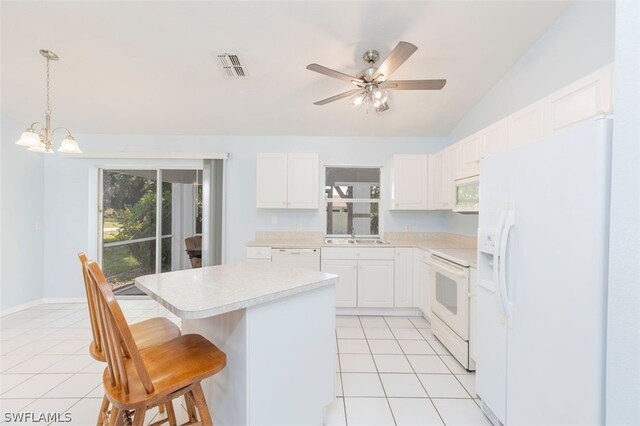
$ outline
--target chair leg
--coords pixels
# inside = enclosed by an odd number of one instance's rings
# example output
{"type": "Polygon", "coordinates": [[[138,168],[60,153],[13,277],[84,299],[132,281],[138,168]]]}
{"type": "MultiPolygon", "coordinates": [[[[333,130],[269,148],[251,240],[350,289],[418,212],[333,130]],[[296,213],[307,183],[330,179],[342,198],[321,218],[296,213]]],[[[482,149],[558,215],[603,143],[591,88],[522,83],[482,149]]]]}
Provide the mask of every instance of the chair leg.
{"type": "Polygon", "coordinates": [[[158,407],[158,410],[160,414],[163,414],[165,411],[164,404],[160,404],[158,407]]]}
{"type": "Polygon", "coordinates": [[[117,419],[118,418],[120,414],[120,410],[118,408],[114,407],[113,407],[110,414],[109,419],[109,426],[115,426],[117,419]]]}
{"type": "Polygon", "coordinates": [[[147,410],[146,407],[141,407],[143,408],[136,409],[134,414],[133,425],[134,426],[143,426],[144,424],[145,414],[147,410]]]}
{"type": "Polygon", "coordinates": [[[204,426],[213,426],[213,424],[206,401],[200,383],[199,383],[193,388],[192,393],[194,397],[194,401],[200,415],[201,421],[204,426]]]}
{"type": "Polygon", "coordinates": [[[173,405],[172,401],[169,401],[161,406],[166,407],[167,417],[169,425],[170,426],[177,426],[177,423],[176,419],[173,405]]]}
{"type": "Polygon", "coordinates": [[[194,423],[197,422],[197,419],[195,406],[192,393],[190,391],[184,395],[187,410],[189,421],[190,423],[194,423]]]}
{"type": "Polygon", "coordinates": [[[97,422],[97,426],[104,426],[106,421],[109,417],[108,409],[110,404],[108,399],[104,395],[103,398],[97,422]]]}

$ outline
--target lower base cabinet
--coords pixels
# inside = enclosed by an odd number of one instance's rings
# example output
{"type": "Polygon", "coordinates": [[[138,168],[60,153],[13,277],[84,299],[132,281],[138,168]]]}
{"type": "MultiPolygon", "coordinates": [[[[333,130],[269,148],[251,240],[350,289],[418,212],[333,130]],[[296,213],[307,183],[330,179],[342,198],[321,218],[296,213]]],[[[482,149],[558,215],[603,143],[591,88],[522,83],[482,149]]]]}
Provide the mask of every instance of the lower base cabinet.
{"type": "Polygon", "coordinates": [[[431,319],[430,292],[430,288],[429,283],[430,279],[428,259],[429,257],[429,252],[418,248],[415,252],[414,263],[414,274],[413,278],[414,286],[414,305],[420,309],[423,314],[427,319],[431,319]]]}
{"type": "Polygon", "coordinates": [[[358,299],[358,260],[322,260],[321,265],[321,271],[324,272],[334,274],[339,276],[339,280],[336,286],[336,307],[356,307],[358,299]]]}
{"type": "Polygon", "coordinates": [[[394,261],[386,260],[358,260],[358,277],[357,306],[360,307],[383,308],[394,307],[394,261]]]}
{"type": "Polygon", "coordinates": [[[339,276],[339,280],[336,286],[336,307],[345,307],[388,308],[394,307],[394,260],[322,259],[321,264],[321,271],[334,274],[339,276]]]}

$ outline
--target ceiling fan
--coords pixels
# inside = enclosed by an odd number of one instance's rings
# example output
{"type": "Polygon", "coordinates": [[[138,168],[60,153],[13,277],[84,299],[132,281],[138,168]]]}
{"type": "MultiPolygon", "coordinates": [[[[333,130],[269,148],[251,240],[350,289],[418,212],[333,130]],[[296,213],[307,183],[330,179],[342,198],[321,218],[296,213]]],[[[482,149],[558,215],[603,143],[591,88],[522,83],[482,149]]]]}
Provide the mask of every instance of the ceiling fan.
{"type": "Polygon", "coordinates": [[[324,105],[353,95],[353,106],[358,107],[364,104],[370,105],[378,112],[383,112],[389,109],[387,101],[388,97],[388,90],[441,90],[446,84],[446,79],[422,80],[389,80],[388,78],[417,50],[417,46],[401,40],[379,67],[373,66],[379,60],[379,52],[375,50],[368,50],[363,55],[363,59],[369,66],[353,76],[316,64],[310,64],[305,68],[325,75],[352,83],[356,88],[316,102],[315,105],[324,105]]]}

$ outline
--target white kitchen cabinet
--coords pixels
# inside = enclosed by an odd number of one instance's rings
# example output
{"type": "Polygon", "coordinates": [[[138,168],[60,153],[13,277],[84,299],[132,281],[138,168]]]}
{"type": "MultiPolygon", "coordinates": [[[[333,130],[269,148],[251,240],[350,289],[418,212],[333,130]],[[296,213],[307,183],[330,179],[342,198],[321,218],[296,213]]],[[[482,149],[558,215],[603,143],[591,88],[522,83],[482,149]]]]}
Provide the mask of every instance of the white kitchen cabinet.
{"type": "Polygon", "coordinates": [[[310,153],[299,154],[291,153],[265,154],[258,154],[256,169],[256,207],[262,208],[317,209],[319,204],[318,165],[318,155],[310,153]]]}
{"type": "Polygon", "coordinates": [[[507,130],[507,145],[509,150],[529,143],[537,139],[542,138],[544,134],[543,119],[543,107],[544,103],[540,101],[517,112],[508,117],[507,130]]]}
{"type": "Polygon", "coordinates": [[[428,169],[429,163],[429,159],[428,155],[394,155],[391,168],[392,180],[391,192],[392,196],[391,210],[426,210],[430,207],[428,203],[429,181],[428,169]]]}
{"type": "Polygon", "coordinates": [[[384,308],[394,307],[394,262],[386,260],[358,260],[357,295],[357,307],[384,308]]]}
{"type": "Polygon", "coordinates": [[[428,156],[428,183],[427,202],[429,210],[437,210],[437,203],[438,199],[437,194],[439,186],[438,182],[439,176],[438,177],[439,171],[438,164],[437,155],[433,154],[428,156]]]}
{"type": "Polygon", "coordinates": [[[569,85],[545,98],[544,103],[544,119],[545,131],[549,133],[590,118],[600,114],[610,114],[613,110],[612,93],[613,67],[609,65],[569,85]]]}
{"type": "Polygon", "coordinates": [[[429,259],[429,251],[421,249],[414,249],[414,274],[413,278],[414,288],[414,305],[420,309],[420,310],[427,319],[431,319],[430,294],[430,279],[428,259],[429,259]]]}
{"type": "Polygon", "coordinates": [[[395,269],[395,249],[388,247],[375,248],[371,247],[323,247],[321,254],[321,271],[339,275],[339,282],[337,286],[337,307],[367,307],[371,308],[382,307],[394,307],[395,269]]]}
{"type": "Polygon", "coordinates": [[[493,155],[501,153],[507,150],[507,119],[504,119],[480,131],[482,139],[480,145],[480,154],[481,158],[486,155],[493,155]]]}
{"type": "Polygon", "coordinates": [[[431,179],[432,183],[432,189],[433,195],[431,208],[437,210],[444,210],[452,208],[452,195],[451,193],[453,185],[453,177],[454,157],[450,149],[445,149],[432,156],[433,170],[431,179]]]}
{"type": "Polygon", "coordinates": [[[271,262],[271,253],[272,247],[247,247],[246,252],[246,256],[248,261],[262,261],[271,262]]]}
{"type": "Polygon", "coordinates": [[[439,190],[437,199],[439,200],[436,204],[439,209],[448,210],[452,210],[454,203],[454,195],[455,191],[454,182],[460,163],[459,156],[459,151],[457,146],[453,146],[443,150],[441,156],[439,159],[439,165],[440,169],[439,174],[439,190]]]}
{"type": "Polygon", "coordinates": [[[318,154],[313,154],[306,153],[302,154],[288,154],[288,164],[287,195],[288,208],[303,209],[317,209],[319,201],[318,168],[318,154]]]}
{"type": "Polygon", "coordinates": [[[277,154],[270,154],[258,154],[256,168],[256,204],[258,208],[287,208],[287,153],[277,154]]]}
{"type": "Polygon", "coordinates": [[[470,326],[469,333],[469,356],[475,363],[475,352],[477,341],[477,322],[476,318],[477,314],[477,268],[470,268],[470,287],[469,322],[470,326]]]}
{"type": "Polygon", "coordinates": [[[339,279],[336,285],[336,307],[356,307],[358,302],[358,260],[323,259],[321,263],[321,268],[322,272],[338,275],[339,279]]]}
{"type": "Polygon", "coordinates": [[[477,133],[464,139],[455,145],[459,145],[461,166],[461,171],[470,176],[471,175],[476,174],[479,168],[480,153],[481,133],[477,133]]]}
{"type": "Polygon", "coordinates": [[[413,248],[395,248],[395,261],[394,276],[395,274],[394,303],[394,307],[413,307],[413,248]]]}

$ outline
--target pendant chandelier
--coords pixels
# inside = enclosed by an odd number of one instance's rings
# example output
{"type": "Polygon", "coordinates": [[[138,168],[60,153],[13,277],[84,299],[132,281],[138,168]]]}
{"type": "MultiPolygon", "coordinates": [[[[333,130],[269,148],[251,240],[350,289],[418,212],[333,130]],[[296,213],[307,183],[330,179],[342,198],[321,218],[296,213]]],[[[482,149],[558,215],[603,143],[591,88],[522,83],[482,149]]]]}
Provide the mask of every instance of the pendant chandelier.
{"type": "Polygon", "coordinates": [[[45,120],[44,124],[40,122],[33,122],[22,134],[16,144],[22,146],[27,147],[29,151],[44,153],[53,153],[53,136],[59,129],[68,132],[57,151],[63,153],[78,154],[82,152],[79,147],[77,142],[71,134],[69,130],[63,127],[52,128],[51,123],[50,92],[50,61],[56,61],[60,58],[52,51],[41,49],[40,53],[46,60],[46,101],[45,120]]]}

